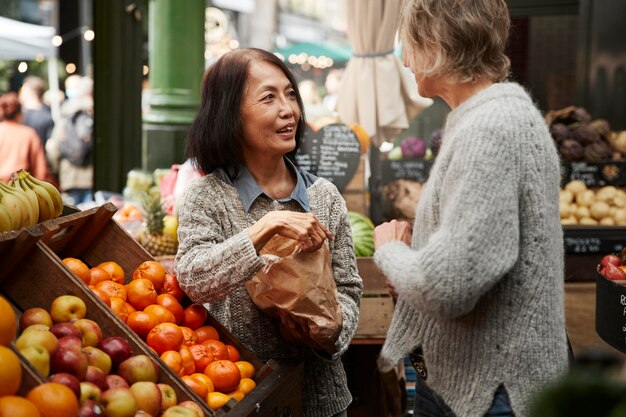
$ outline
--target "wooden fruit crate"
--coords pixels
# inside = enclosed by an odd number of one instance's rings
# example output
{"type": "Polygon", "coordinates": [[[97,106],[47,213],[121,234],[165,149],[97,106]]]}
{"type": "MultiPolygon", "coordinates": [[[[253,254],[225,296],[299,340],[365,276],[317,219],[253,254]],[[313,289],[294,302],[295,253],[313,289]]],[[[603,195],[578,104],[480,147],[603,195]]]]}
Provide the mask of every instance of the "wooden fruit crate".
{"type": "Polygon", "coordinates": [[[44,235],[38,226],[31,226],[17,231],[0,233],[0,252],[1,256],[0,261],[1,268],[0,269],[0,283],[12,273],[13,269],[21,263],[30,250],[39,240],[44,235]]]}
{"type": "MultiPolygon", "coordinates": [[[[133,271],[143,262],[154,258],[139,244],[112,218],[117,208],[112,204],[108,203],[97,208],[75,213],[45,222],[40,225],[44,233],[37,247],[56,268],[62,271],[65,278],[70,277],[70,287],[85,300],[89,299],[97,308],[88,305],[89,310],[95,309],[100,317],[96,321],[100,323],[106,333],[121,332],[134,343],[133,347],[150,356],[159,364],[162,374],[177,391],[179,400],[191,399],[200,404],[207,416],[219,415],[238,416],[275,416],[288,409],[292,416],[301,416],[301,391],[302,363],[270,361],[264,363],[232,336],[233,335],[210,315],[206,323],[215,327],[223,341],[236,347],[239,351],[242,359],[251,362],[257,371],[254,378],[258,386],[240,402],[232,399],[217,413],[208,408],[205,401],[192,392],[183,381],[166,366],[155,353],[80,280],[66,268],[61,259],[67,257],[81,258],[90,267],[106,261],[116,261],[124,270],[128,282],[132,278],[133,271]]],[[[52,287],[57,280],[49,277],[46,280],[52,287]]]]}
{"type": "Polygon", "coordinates": [[[355,339],[384,339],[393,316],[394,306],[393,300],[386,289],[384,276],[377,267],[371,257],[357,257],[357,263],[359,274],[362,278],[364,287],[361,302],[360,315],[357,330],[355,335],[355,339]]]}

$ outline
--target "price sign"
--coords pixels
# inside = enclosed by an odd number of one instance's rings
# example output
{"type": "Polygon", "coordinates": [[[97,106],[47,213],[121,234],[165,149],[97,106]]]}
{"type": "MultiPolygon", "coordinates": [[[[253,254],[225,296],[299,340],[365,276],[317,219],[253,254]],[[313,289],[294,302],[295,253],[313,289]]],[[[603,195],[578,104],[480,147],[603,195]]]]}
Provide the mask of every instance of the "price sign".
{"type": "Polygon", "coordinates": [[[565,254],[599,254],[604,255],[621,251],[626,244],[626,228],[622,226],[612,226],[608,227],[604,226],[589,227],[583,226],[563,226],[565,254]]]}
{"type": "Polygon", "coordinates": [[[360,143],[352,130],[348,126],[341,124],[330,124],[315,132],[307,128],[304,139],[297,153],[296,158],[301,167],[313,174],[333,182],[341,193],[357,171],[361,154],[360,143]]]}
{"type": "Polygon", "coordinates": [[[384,185],[398,179],[407,179],[416,181],[424,184],[428,178],[432,163],[422,159],[403,159],[401,160],[384,160],[382,166],[382,180],[384,185]]]}
{"type": "Polygon", "coordinates": [[[565,183],[574,180],[579,180],[583,182],[589,187],[611,185],[618,186],[622,186],[626,185],[626,161],[615,161],[597,162],[597,163],[581,161],[568,163],[563,166],[564,178],[565,183]]]}

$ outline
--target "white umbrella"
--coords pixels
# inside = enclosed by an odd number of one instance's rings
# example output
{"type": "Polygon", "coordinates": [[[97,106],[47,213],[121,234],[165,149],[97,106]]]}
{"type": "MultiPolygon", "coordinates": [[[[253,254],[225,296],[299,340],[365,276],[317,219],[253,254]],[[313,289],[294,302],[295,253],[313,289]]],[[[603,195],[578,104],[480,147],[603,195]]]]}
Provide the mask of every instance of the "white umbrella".
{"type": "Polygon", "coordinates": [[[400,0],[347,0],[347,17],[348,39],[352,45],[353,55],[345,70],[337,100],[337,110],[342,121],[347,124],[360,124],[373,139],[374,143],[378,145],[385,140],[393,137],[408,127],[412,119],[423,109],[432,104],[432,100],[423,98],[418,95],[414,80],[394,54],[394,39],[397,28],[400,0]]]}

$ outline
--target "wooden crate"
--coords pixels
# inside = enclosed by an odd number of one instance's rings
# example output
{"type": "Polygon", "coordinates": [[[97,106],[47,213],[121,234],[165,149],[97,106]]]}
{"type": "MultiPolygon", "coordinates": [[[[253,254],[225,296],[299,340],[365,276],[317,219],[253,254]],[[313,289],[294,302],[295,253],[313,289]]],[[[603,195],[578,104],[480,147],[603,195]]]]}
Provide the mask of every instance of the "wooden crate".
{"type": "Polygon", "coordinates": [[[394,309],[393,300],[386,289],[384,276],[374,263],[373,258],[369,257],[358,257],[357,262],[358,270],[364,284],[363,295],[361,301],[360,315],[357,330],[355,336],[356,339],[385,339],[392,318],[394,309]]]}
{"type": "Polygon", "coordinates": [[[98,305],[98,314],[105,314],[101,321],[108,322],[109,326],[128,335],[127,339],[132,339],[137,348],[150,355],[161,367],[162,373],[180,393],[179,398],[190,398],[200,404],[207,415],[227,415],[232,417],[253,415],[258,416],[275,416],[280,410],[288,409],[292,416],[301,416],[301,381],[303,372],[302,363],[270,361],[264,363],[236,339],[232,335],[226,328],[209,315],[207,324],[214,326],[220,335],[220,339],[238,349],[243,360],[251,362],[257,371],[254,378],[258,386],[239,403],[232,399],[216,413],[209,409],[205,402],[189,389],[184,382],[167,367],[154,352],[81,281],[70,272],[61,261],[64,257],[77,257],[92,267],[106,261],[116,261],[124,270],[127,281],[131,279],[133,272],[142,262],[153,259],[150,254],[127,233],[112,217],[116,210],[114,204],[108,203],[100,207],[68,215],[40,224],[44,233],[38,245],[63,273],[71,278],[72,286],[80,287],[77,291],[98,305]]]}

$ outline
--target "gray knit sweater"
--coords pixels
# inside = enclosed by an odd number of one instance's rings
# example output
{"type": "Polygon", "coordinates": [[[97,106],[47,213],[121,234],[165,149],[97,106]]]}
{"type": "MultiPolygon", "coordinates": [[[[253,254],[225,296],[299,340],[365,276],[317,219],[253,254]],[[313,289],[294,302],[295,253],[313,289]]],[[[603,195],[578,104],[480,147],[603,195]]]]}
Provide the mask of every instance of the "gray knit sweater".
{"type": "Polygon", "coordinates": [[[560,173],[558,157],[545,123],[526,92],[516,83],[500,83],[483,90],[464,102],[448,115],[443,143],[417,207],[411,248],[397,240],[386,244],[375,253],[375,261],[400,294],[379,362],[382,368],[395,364],[417,345],[423,346],[428,372],[428,384],[441,395],[459,417],[478,417],[486,413],[499,383],[506,386],[516,417],[526,416],[529,399],[544,384],[565,370],[567,362],[563,299],[563,243],[558,207],[560,173]]]}
{"type": "Polygon", "coordinates": [[[265,263],[258,255],[247,233],[248,228],[270,211],[281,210],[304,211],[296,201],[280,202],[262,197],[257,199],[246,214],[235,188],[215,174],[210,174],[191,183],[184,195],[179,214],[179,248],[176,260],[176,268],[181,287],[194,302],[199,302],[242,343],[262,359],[298,358],[304,360],[303,407],[306,416],[327,417],[346,409],[352,399],[340,357],[348,348],[357,327],[362,281],[358,274],[345,202],[334,185],[326,180],[318,178],[307,190],[311,210],[336,238],[328,244],[342,312],[343,326],[336,344],[338,352],[331,358],[324,358],[307,348],[295,348],[288,345],[281,339],[277,320],[266,315],[253,303],[244,285],[265,263]]]}

